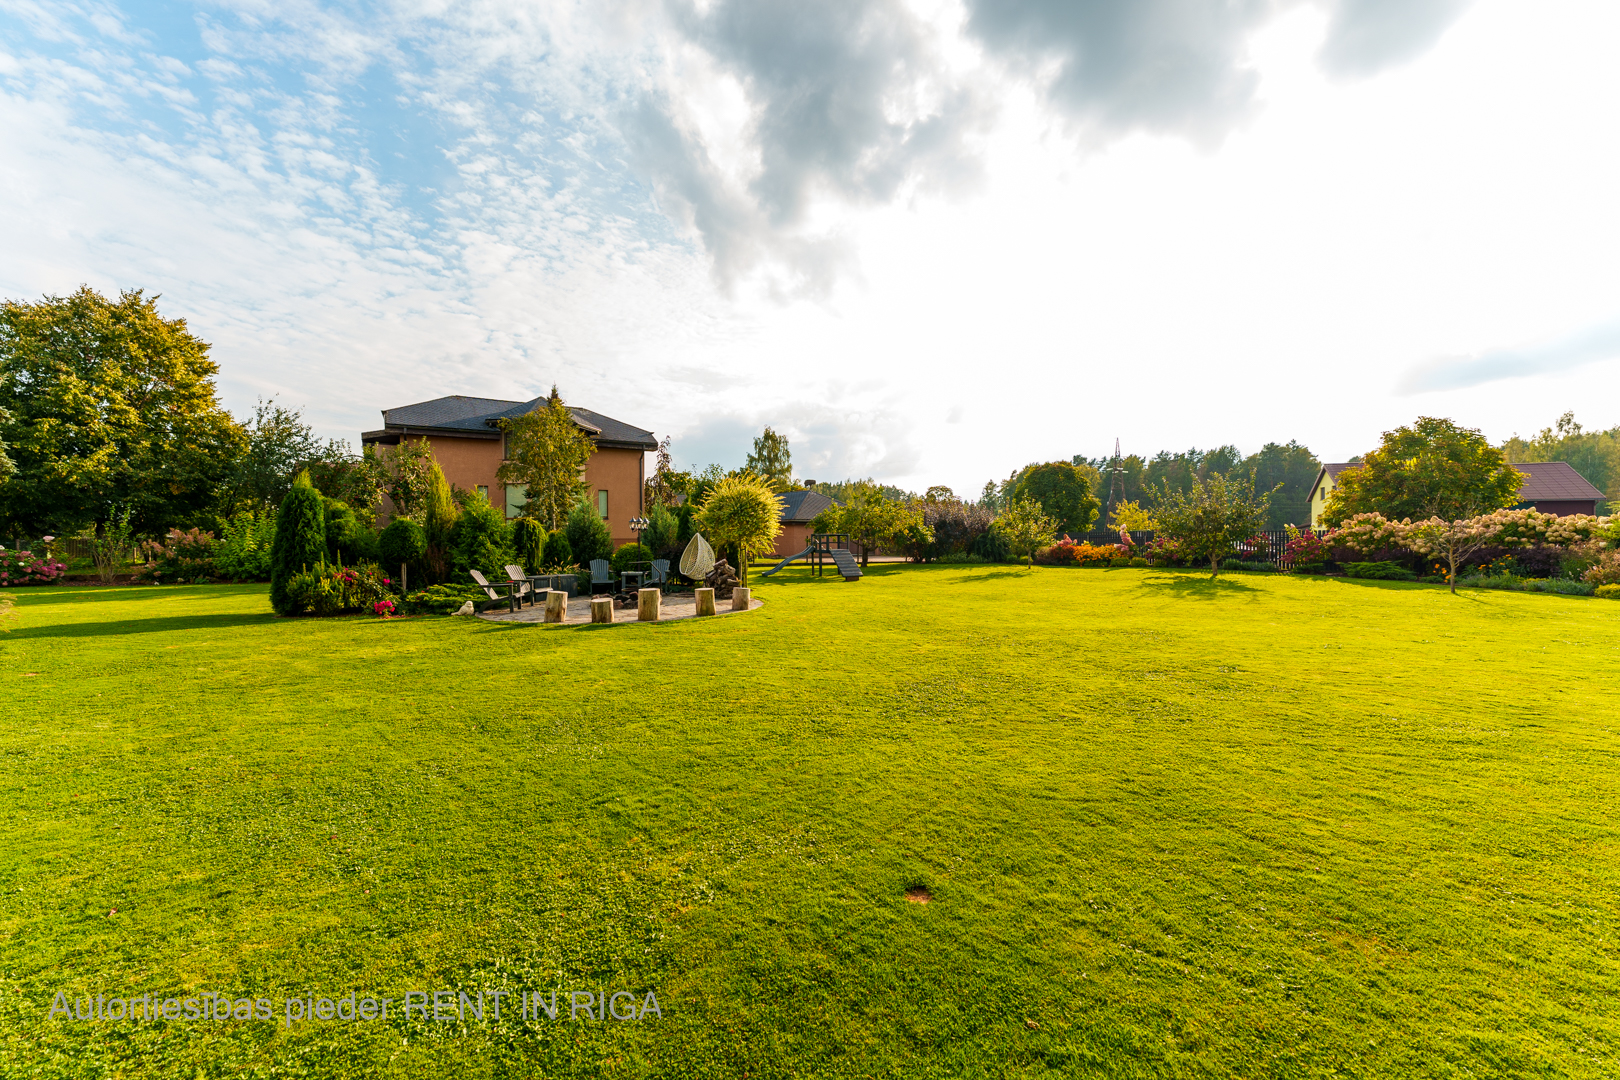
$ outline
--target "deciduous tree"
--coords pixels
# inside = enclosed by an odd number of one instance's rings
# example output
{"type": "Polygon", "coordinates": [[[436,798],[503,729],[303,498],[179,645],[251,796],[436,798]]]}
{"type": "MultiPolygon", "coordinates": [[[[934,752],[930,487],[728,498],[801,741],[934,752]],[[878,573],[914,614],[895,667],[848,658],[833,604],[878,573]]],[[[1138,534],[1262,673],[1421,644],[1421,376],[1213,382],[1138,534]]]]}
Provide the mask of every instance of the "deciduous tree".
{"type": "Polygon", "coordinates": [[[1045,512],[1039,503],[1029,497],[1015,496],[996,520],[993,528],[1003,536],[1014,556],[1027,557],[1029,567],[1033,568],[1033,555],[1039,549],[1052,543],[1058,528],[1057,520],[1045,512]]]}
{"type": "Polygon", "coordinates": [[[525,415],[501,421],[507,437],[507,457],[497,471],[497,480],[504,484],[523,484],[528,502],[526,513],[552,529],[561,528],[584,488],[582,473],[594,449],[593,442],[574,420],[554,385],[546,402],[525,415]]]}
{"type": "Polygon", "coordinates": [[[1269,493],[1257,495],[1249,478],[1232,479],[1215,472],[1203,481],[1196,481],[1185,491],[1177,490],[1166,483],[1159,493],[1154,512],[1158,533],[1176,542],[1188,558],[1209,558],[1213,577],[1218,575],[1220,559],[1232,551],[1235,544],[1252,536],[1264,527],[1269,493]]]}
{"type": "Polygon", "coordinates": [[[1448,419],[1421,417],[1414,425],[1386,432],[1379,448],[1367,454],[1361,467],[1340,472],[1322,517],[1328,525],[1336,525],[1358,514],[1377,513],[1390,520],[1439,518],[1450,521],[1472,518],[1516,503],[1523,476],[1508,463],[1502,450],[1491,446],[1479,431],[1460,427],[1448,419]]]}
{"type": "Polygon", "coordinates": [[[748,586],[748,567],[750,560],[771,550],[780,531],[781,503],[768,480],[763,476],[745,475],[722,478],[716,482],[699,508],[694,523],[715,548],[732,547],[737,551],[739,559],[738,576],[743,586],[748,586]]]}
{"type": "Polygon", "coordinates": [[[781,492],[792,488],[792,466],[788,439],[767,426],[761,435],[753,440],[753,447],[746,460],[744,468],[766,479],[774,491],[781,492]]]}
{"type": "Polygon", "coordinates": [[[189,332],[184,319],[165,319],[157,312],[156,301],[136,289],[110,301],[86,286],[67,297],[48,296],[37,303],[10,301],[0,304],[0,406],[10,415],[0,428],[0,441],[7,444],[16,469],[0,486],[0,527],[27,533],[71,533],[88,524],[104,523],[120,508],[126,509],[138,534],[153,534],[204,515],[225,486],[246,443],[243,430],[218,403],[213,379],[218,368],[208,357],[209,345],[189,332]]]}
{"type": "Polygon", "coordinates": [[[1096,497],[1092,478],[1086,472],[1096,473],[1087,466],[1078,466],[1069,462],[1050,462],[1026,468],[1019,477],[1011,493],[1011,500],[1026,499],[1037,503],[1045,514],[1054,520],[1056,529],[1072,535],[1087,532],[1097,519],[1100,506],[1096,497]]]}

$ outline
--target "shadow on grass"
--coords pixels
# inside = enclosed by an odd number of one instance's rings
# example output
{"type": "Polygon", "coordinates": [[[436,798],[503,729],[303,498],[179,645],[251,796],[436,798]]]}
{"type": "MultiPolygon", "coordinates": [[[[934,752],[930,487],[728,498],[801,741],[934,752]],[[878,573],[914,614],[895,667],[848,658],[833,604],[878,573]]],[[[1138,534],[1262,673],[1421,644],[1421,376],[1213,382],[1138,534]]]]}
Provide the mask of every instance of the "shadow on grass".
{"type": "Polygon", "coordinates": [[[20,626],[7,635],[7,640],[51,638],[84,638],[195,630],[212,630],[254,625],[265,625],[277,621],[276,615],[266,612],[179,616],[121,620],[107,620],[34,627],[20,626]]]}
{"type": "Polygon", "coordinates": [[[1190,574],[1164,575],[1153,574],[1146,578],[1143,583],[1144,588],[1164,589],[1176,595],[1200,599],[1214,599],[1224,596],[1257,596],[1259,591],[1255,587],[1229,577],[1217,577],[1212,579],[1206,574],[1194,575],[1190,574]]]}
{"type": "Polygon", "coordinates": [[[38,586],[11,587],[3,590],[18,598],[19,606],[42,606],[46,605],[138,601],[146,602],[166,598],[194,598],[195,594],[204,590],[213,597],[267,593],[269,585],[247,583],[226,585],[195,585],[38,586]]]}

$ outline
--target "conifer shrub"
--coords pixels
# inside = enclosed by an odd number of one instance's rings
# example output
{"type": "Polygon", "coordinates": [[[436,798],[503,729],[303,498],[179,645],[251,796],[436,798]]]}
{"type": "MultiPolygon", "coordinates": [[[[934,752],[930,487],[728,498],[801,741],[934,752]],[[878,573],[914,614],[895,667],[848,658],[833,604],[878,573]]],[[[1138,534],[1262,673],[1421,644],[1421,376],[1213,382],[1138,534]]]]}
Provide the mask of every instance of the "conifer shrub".
{"type": "Polygon", "coordinates": [[[575,565],[575,560],[566,531],[558,528],[550,532],[546,537],[542,557],[542,571],[547,572],[561,572],[575,565]]]}
{"type": "Polygon", "coordinates": [[[492,578],[505,579],[504,565],[514,562],[510,530],[502,514],[485,497],[477,496],[466,501],[449,534],[449,547],[452,581],[458,584],[469,579],[468,570],[477,569],[492,578]]]}
{"type": "Polygon", "coordinates": [[[460,513],[460,507],[440,467],[436,463],[428,470],[422,499],[421,521],[426,541],[424,564],[429,576],[439,581],[444,580],[451,569],[451,532],[460,513]]]}
{"type": "Polygon", "coordinates": [[[279,614],[296,614],[290,607],[288,587],[293,575],[316,569],[325,564],[327,548],[323,501],[306,471],[299,474],[293,486],[283,500],[277,518],[275,539],[272,545],[270,598],[273,609],[279,614]]]}
{"type": "Polygon", "coordinates": [[[545,562],[544,553],[547,536],[545,528],[535,519],[526,516],[518,518],[511,523],[511,533],[512,547],[519,562],[528,573],[540,573],[545,562]]]}
{"type": "Polygon", "coordinates": [[[628,569],[632,569],[635,563],[649,563],[652,558],[652,551],[647,547],[634,541],[621,546],[613,553],[611,560],[611,567],[615,573],[621,573],[628,569]]]}
{"type": "Polygon", "coordinates": [[[398,572],[403,566],[420,566],[426,552],[426,538],[423,529],[414,521],[402,517],[397,518],[381,531],[378,542],[379,552],[383,565],[393,572],[398,572]]]}
{"type": "Polygon", "coordinates": [[[587,566],[593,559],[610,559],[612,555],[611,537],[606,523],[597,512],[596,508],[585,500],[581,498],[570,512],[565,529],[571,551],[577,564],[587,566]]]}

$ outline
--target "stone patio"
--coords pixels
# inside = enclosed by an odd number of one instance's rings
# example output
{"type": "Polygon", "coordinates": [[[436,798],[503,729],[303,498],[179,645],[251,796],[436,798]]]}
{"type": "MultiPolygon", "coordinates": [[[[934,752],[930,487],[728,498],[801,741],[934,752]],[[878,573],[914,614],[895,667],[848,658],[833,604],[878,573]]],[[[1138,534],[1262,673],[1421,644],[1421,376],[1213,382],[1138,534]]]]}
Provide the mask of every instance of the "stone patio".
{"type": "MultiPolygon", "coordinates": [[[[661,598],[660,623],[696,617],[696,601],[692,593],[680,594],[667,594],[661,598]]],[[[544,623],[544,605],[542,601],[532,606],[525,604],[515,613],[501,609],[479,614],[480,618],[495,622],[544,623]]],[[[569,599],[565,625],[590,625],[590,598],[585,595],[569,599]]],[[[639,622],[636,607],[622,608],[614,606],[614,625],[639,622]]],[[[742,613],[731,611],[731,600],[716,599],[717,617],[742,613]]],[[[754,597],[748,610],[755,610],[762,605],[762,601],[754,597]]]]}

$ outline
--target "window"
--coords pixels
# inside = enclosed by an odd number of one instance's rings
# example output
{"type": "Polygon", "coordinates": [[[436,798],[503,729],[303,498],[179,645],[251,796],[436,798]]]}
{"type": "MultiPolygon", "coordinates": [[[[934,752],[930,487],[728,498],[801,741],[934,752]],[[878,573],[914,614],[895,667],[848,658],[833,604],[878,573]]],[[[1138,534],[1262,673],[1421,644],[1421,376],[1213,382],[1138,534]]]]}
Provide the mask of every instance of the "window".
{"type": "Polygon", "coordinates": [[[477,488],[478,493],[487,501],[489,501],[490,490],[488,485],[478,485],[477,488]]]}
{"type": "Polygon", "coordinates": [[[526,486],[522,484],[507,484],[505,488],[505,497],[506,515],[509,520],[521,516],[527,504],[526,486]]]}
{"type": "Polygon", "coordinates": [[[605,521],[608,517],[609,512],[608,507],[609,492],[603,489],[598,489],[596,499],[599,516],[605,521]]]}

